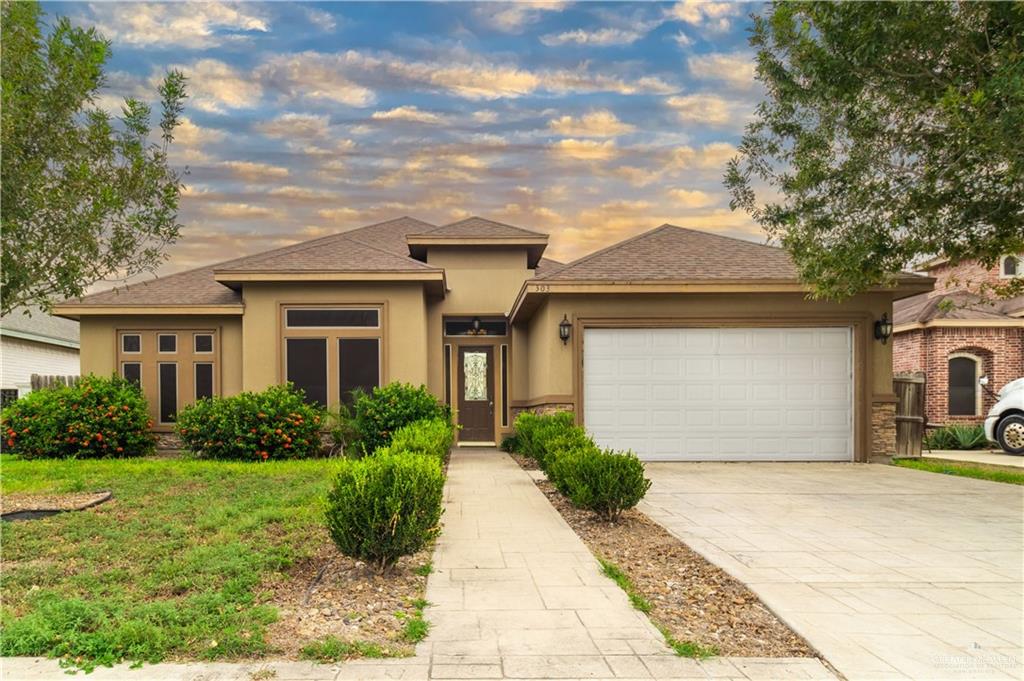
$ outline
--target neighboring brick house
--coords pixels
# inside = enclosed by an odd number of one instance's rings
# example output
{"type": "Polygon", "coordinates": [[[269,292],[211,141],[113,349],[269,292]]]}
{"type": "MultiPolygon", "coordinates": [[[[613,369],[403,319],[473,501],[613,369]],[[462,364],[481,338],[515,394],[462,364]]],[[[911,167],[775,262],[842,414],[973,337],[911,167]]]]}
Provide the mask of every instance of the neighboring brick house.
{"type": "Polygon", "coordinates": [[[937,280],[933,291],[894,302],[894,373],[924,373],[927,381],[925,414],[929,423],[980,423],[994,402],[993,395],[977,385],[980,376],[988,376],[992,394],[1008,382],[1024,375],[1024,295],[1007,300],[987,301],[975,292],[983,284],[999,284],[1024,274],[1024,257],[1010,255],[1002,257],[994,267],[987,268],[973,260],[952,265],[941,258],[927,262],[919,269],[937,280]]]}

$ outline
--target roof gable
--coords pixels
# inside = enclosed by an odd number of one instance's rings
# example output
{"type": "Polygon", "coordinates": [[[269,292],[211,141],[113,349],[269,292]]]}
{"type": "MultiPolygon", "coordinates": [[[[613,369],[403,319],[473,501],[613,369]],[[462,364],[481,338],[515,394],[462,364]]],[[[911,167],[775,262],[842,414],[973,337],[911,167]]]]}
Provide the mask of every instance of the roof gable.
{"type": "Polygon", "coordinates": [[[554,281],[702,281],[797,280],[799,274],[785,250],[743,240],[666,224],[581,258],[537,278],[554,281]]]}
{"type": "Polygon", "coordinates": [[[465,219],[415,234],[417,236],[423,236],[453,238],[547,238],[548,235],[476,216],[472,216],[465,219]]]}

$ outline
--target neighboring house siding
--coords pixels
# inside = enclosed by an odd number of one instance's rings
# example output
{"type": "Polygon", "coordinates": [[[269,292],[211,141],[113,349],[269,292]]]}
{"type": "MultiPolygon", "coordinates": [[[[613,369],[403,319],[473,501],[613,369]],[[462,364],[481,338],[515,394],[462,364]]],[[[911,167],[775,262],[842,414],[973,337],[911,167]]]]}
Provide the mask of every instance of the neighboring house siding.
{"type": "Polygon", "coordinates": [[[31,374],[50,375],[76,375],[80,374],[78,350],[74,349],[5,336],[2,340],[2,371],[2,389],[18,389],[21,395],[30,390],[31,374]]]}
{"type": "Polygon", "coordinates": [[[954,265],[944,264],[935,266],[927,271],[928,276],[936,277],[935,289],[929,295],[934,296],[947,294],[950,290],[963,289],[977,290],[982,283],[993,284],[1006,283],[1005,279],[1000,278],[998,264],[991,268],[986,268],[975,260],[967,260],[954,265]]]}

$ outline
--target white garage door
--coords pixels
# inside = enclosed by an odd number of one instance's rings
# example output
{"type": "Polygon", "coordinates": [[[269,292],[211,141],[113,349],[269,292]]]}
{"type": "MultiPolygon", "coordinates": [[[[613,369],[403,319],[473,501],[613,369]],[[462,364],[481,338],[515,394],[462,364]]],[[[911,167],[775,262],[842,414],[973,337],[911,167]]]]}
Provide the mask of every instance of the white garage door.
{"type": "Polygon", "coordinates": [[[853,385],[851,329],[839,328],[586,329],[584,333],[584,423],[601,446],[632,450],[645,460],[741,460],[852,461],[853,385]]]}

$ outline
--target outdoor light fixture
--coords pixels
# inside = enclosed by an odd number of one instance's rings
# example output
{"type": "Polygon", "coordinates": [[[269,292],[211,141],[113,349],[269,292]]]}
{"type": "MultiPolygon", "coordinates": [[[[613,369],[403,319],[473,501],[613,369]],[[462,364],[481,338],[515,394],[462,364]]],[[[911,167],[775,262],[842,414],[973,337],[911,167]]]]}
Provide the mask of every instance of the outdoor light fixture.
{"type": "Polygon", "coordinates": [[[472,321],[472,328],[474,334],[479,334],[481,327],[481,321],[479,317],[474,317],[472,321]]]}
{"type": "Polygon", "coordinates": [[[568,320],[567,315],[563,315],[563,320],[559,324],[558,331],[559,329],[559,336],[563,343],[563,345],[567,344],[570,337],[572,325],[570,321],[568,320]]]}
{"type": "Polygon", "coordinates": [[[882,318],[874,322],[874,335],[875,339],[880,340],[883,345],[887,343],[893,332],[893,325],[892,321],[888,319],[887,313],[883,313],[882,318]]]}

